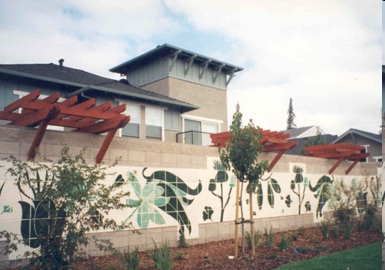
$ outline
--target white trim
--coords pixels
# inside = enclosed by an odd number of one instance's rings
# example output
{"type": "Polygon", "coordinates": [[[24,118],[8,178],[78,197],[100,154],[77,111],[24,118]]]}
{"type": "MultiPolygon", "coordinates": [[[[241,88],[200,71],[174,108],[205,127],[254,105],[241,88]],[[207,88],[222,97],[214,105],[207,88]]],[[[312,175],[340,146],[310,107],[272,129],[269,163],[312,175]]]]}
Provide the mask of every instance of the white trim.
{"type": "Polygon", "coordinates": [[[379,159],[383,160],[382,159],[382,156],[374,156],[372,157],[376,162],[380,162],[379,159]]]}
{"type": "Polygon", "coordinates": [[[219,124],[223,124],[223,121],[222,120],[207,118],[196,116],[186,114],[182,114],[181,117],[184,119],[194,120],[197,121],[214,122],[219,124]]]}

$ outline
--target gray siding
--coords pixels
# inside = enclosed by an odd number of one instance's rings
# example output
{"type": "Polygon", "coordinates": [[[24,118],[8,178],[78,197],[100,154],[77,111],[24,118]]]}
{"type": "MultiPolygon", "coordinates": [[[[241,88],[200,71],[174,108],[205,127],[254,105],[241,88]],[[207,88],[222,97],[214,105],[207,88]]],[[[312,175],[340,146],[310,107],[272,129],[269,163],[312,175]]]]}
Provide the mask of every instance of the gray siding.
{"type": "Polygon", "coordinates": [[[198,75],[202,73],[203,67],[201,64],[193,63],[185,75],[185,71],[188,68],[189,62],[179,59],[175,63],[170,72],[169,69],[172,63],[172,58],[163,58],[156,61],[149,62],[131,70],[126,74],[128,82],[136,86],[142,86],[159,80],[168,77],[168,76],[200,84],[225,90],[227,89],[226,84],[226,80],[227,76],[224,72],[220,72],[214,83],[213,79],[217,74],[216,70],[209,66],[203,74],[201,79],[198,75]]]}

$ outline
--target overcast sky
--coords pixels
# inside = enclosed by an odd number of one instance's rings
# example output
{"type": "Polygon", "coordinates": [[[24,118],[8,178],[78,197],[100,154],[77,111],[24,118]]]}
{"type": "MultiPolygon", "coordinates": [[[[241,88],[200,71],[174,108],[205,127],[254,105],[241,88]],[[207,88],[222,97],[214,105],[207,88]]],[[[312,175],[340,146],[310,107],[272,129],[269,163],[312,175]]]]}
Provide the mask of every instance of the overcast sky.
{"type": "Polygon", "coordinates": [[[385,62],[382,56],[381,3],[377,0],[334,1],[328,0],[323,1],[219,0],[162,0],[99,1],[93,0],[64,0],[58,1],[0,0],[0,64],[32,63],[57,63],[60,58],[65,58],[64,65],[111,78],[120,78],[107,70],[117,65],[165,43],[166,43],[245,68],[232,81],[228,88],[229,123],[238,101],[245,121],[251,118],[262,128],[273,130],[286,130],[287,112],[290,98],[292,98],[296,117],[294,121],[297,127],[317,125],[326,133],[341,135],[351,127],[375,133],[379,133],[381,122],[381,63],[385,62]]]}

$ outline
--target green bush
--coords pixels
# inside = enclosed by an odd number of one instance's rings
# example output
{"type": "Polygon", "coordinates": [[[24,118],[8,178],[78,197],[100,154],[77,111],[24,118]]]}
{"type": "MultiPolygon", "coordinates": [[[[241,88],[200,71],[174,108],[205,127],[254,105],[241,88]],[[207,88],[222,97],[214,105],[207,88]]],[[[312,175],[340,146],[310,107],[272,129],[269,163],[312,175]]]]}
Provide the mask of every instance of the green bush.
{"type": "Polygon", "coordinates": [[[168,241],[167,241],[163,243],[162,244],[160,248],[158,248],[154,240],[153,241],[154,245],[154,249],[150,252],[150,256],[152,259],[154,263],[154,265],[156,269],[165,270],[171,270],[172,266],[172,260],[171,253],[170,253],[168,241]]]}
{"type": "Polygon", "coordinates": [[[274,236],[274,232],[272,227],[271,226],[269,232],[268,232],[266,227],[265,229],[265,244],[267,247],[271,247],[273,246],[274,236]]]}
{"type": "Polygon", "coordinates": [[[245,239],[249,249],[253,248],[252,247],[252,243],[251,240],[253,238],[254,240],[254,247],[257,247],[259,244],[260,240],[262,236],[261,232],[259,231],[254,231],[254,236],[255,237],[251,237],[251,234],[248,230],[245,234],[245,239]]]}
{"type": "Polygon", "coordinates": [[[282,234],[282,236],[281,240],[279,244],[279,246],[282,251],[286,251],[291,244],[290,240],[288,236],[284,234],[282,234]]]}
{"type": "MultiPolygon", "coordinates": [[[[70,263],[87,258],[85,248],[92,240],[100,251],[114,251],[112,243],[107,240],[87,237],[86,233],[100,228],[114,230],[126,228],[131,228],[131,224],[119,224],[114,220],[108,218],[107,213],[116,209],[122,210],[130,206],[125,203],[121,203],[122,199],[129,196],[129,192],[125,192],[123,188],[127,183],[120,174],[113,183],[107,184],[105,180],[107,176],[106,170],[116,165],[117,161],[112,166],[94,165],[88,165],[84,157],[85,149],[75,156],[70,156],[68,147],[61,150],[61,157],[56,163],[48,161],[38,155],[42,162],[33,161],[29,162],[21,161],[12,156],[6,159],[11,165],[6,172],[13,178],[23,200],[19,202],[23,210],[22,214],[21,239],[7,242],[9,246],[7,250],[9,253],[16,250],[18,246],[28,245],[34,251],[28,251],[22,256],[30,259],[29,263],[32,268],[45,269],[61,269],[67,267],[70,263]]],[[[8,238],[13,234],[4,231],[0,233],[0,238],[8,238]]]]}
{"type": "Polygon", "coordinates": [[[127,270],[138,270],[140,261],[138,253],[139,253],[138,248],[139,247],[135,247],[134,251],[131,254],[128,250],[128,253],[125,249],[123,255],[120,254],[121,259],[127,270]]]}
{"type": "Polygon", "coordinates": [[[325,220],[327,221],[321,221],[321,222],[318,226],[321,232],[324,239],[328,238],[329,236],[331,225],[331,224],[330,220],[325,220]]]}

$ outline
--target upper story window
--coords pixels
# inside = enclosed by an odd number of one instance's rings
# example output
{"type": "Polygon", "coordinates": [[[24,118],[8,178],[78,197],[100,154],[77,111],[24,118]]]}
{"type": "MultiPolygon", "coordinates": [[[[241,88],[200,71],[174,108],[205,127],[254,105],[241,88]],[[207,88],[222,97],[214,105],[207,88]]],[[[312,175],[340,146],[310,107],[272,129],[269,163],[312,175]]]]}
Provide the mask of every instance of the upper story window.
{"type": "Polygon", "coordinates": [[[163,120],[163,110],[162,108],[152,107],[146,107],[145,110],[146,134],[146,138],[155,138],[162,139],[163,137],[163,124],[162,126],[163,120]]]}
{"type": "Polygon", "coordinates": [[[138,104],[131,103],[125,102],[119,102],[126,104],[126,109],[124,113],[125,114],[130,116],[130,121],[123,129],[122,127],[121,134],[122,136],[126,136],[139,138],[140,136],[140,131],[141,111],[141,106],[138,104]]]}
{"type": "Polygon", "coordinates": [[[164,119],[163,114],[164,109],[162,107],[150,106],[146,106],[146,104],[135,103],[123,100],[116,100],[121,104],[126,104],[126,109],[124,113],[125,114],[130,116],[130,121],[125,127],[121,129],[121,136],[125,136],[139,138],[150,138],[163,139],[163,131],[164,127],[163,123],[164,119]]]}
{"type": "Polygon", "coordinates": [[[210,134],[216,133],[220,132],[220,127],[221,121],[213,119],[202,118],[198,117],[190,116],[184,116],[184,143],[189,144],[200,145],[204,146],[211,145],[211,141],[210,134]]]}

